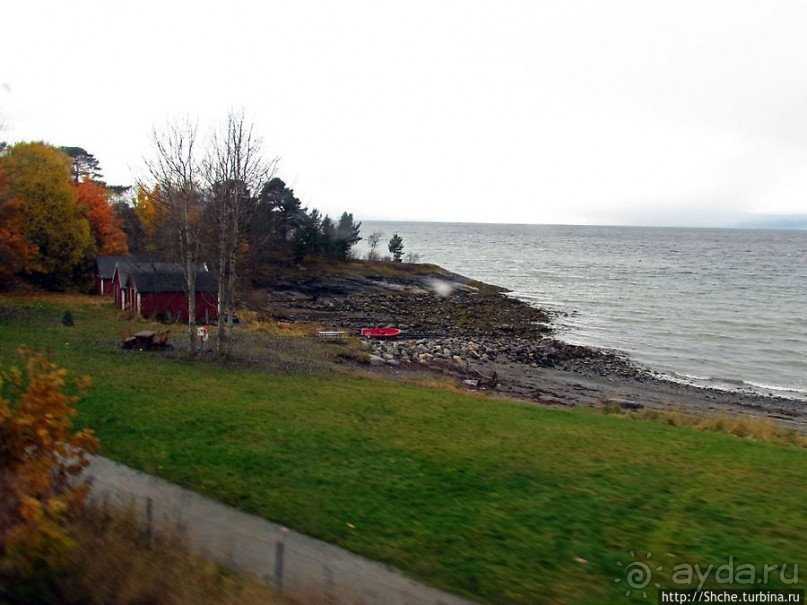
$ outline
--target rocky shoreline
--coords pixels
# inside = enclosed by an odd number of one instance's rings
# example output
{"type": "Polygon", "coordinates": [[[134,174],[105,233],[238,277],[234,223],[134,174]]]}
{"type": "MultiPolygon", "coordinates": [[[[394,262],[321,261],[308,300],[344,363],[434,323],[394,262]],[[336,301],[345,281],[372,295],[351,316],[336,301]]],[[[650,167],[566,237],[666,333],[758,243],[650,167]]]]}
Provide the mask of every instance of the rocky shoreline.
{"type": "Polygon", "coordinates": [[[519,364],[531,369],[552,368],[562,371],[587,371],[598,376],[616,376],[638,380],[653,377],[651,373],[631,363],[629,359],[614,352],[573,345],[547,338],[534,342],[521,338],[486,338],[468,339],[447,337],[411,339],[403,337],[394,341],[364,340],[362,347],[370,353],[370,363],[374,365],[385,363],[395,366],[405,363],[416,362],[426,364],[442,361],[468,366],[481,367],[503,363],[519,364]]]}
{"type": "Polygon", "coordinates": [[[373,370],[393,375],[428,372],[450,377],[469,388],[489,383],[495,374],[497,394],[557,406],[618,404],[627,409],[655,408],[701,414],[728,413],[770,418],[781,425],[807,433],[807,406],[805,402],[748,393],[703,388],[669,381],[650,369],[643,368],[619,352],[569,344],[554,338],[551,314],[508,296],[505,290],[433,267],[411,275],[340,275],[310,278],[300,276],[267,278],[256,284],[251,305],[276,320],[309,322],[357,335],[362,327],[397,327],[403,332],[396,340],[385,341],[362,339],[362,347],[373,370]]]}

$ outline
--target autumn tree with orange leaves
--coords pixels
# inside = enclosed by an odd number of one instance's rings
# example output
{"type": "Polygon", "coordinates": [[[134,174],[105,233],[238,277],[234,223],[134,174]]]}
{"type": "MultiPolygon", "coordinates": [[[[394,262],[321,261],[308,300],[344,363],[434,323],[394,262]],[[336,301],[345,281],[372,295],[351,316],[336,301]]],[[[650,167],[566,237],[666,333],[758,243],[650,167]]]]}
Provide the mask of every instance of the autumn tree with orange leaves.
{"type": "Polygon", "coordinates": [[[7,195],[19,201],[19,214],[26,240],[36,247],[36,253],[25,264],[25,272],[35,277],[45,286],[55,289],[61,289],[67,286],[80,263],[92,255],[95,247],[85,209],[77,203],[77,194],[70,180],[70,158],[54,147],[40,142],[28,143],[18,143],[7,148],[0,157],[0,168],[7,176],[7,195]]]}
{"type": "Polygon", "coordinates": [[[109,198],[105,188],[92,180],[84,180],[75,186],[77,194],[77,203],[85,209],[92,233],[95,239],[96,253],[100,255],[128,255],[127,237],[121,228],[113,207],[109,202],[109,198]]]}
{"type": "Polygon", "coordinates": [[[25,583],[59,569],[64,563],[74,543],[66,525],[67,520],[81,510],[87,494],[88,487],[75,478],[88,463],[86,454],[96,452],[98,441],[89,429],[74,431],[72,421],[78,396],[70,391],[81,393],[89,384],[87,377],[68,386],[67,373],[42,356],[23,350],[26,362],[24,371],[13,367],[10,371],[0,373],[0,507],[0,602],[14,597],[25,583]]]}
{"type": "Polygon", "coordinates": [[[0,286],[14,275],[23,275],[49,288],[60,289],[87,281],[86,268],[95,255],[129,255],[127,236],[121,226],[121,218],[110,201],[106,187],[83,173],[77,173],[83,179],[76,183],[71,175],[72,160],[59,149],[41,142],[12,144],[0,153],[0,286]]]}
{"type": "Polygon", "coordinates": [[[165,243],[170,238],[172,231],[166,220],[166,206],[160,202],[160,188],[158,184],[150,189],[141,184],[138,185],[132,198],[131,209],[143,234],[141,248],[138,252],[155,255],[170,256],[162,253],[167,247],[170,251],[170,246],[165,243]]]}
{"type": "Polygon", "coordinates": [[[24,231],[24,225],[20,211],[21,207],[20,201],[12,197],[8,190],[8,177],[0,168],[0,286],[4,285],[13,275],[23,270],[27,263],[37,252],[37,247],[25,238],[24,231]]]}

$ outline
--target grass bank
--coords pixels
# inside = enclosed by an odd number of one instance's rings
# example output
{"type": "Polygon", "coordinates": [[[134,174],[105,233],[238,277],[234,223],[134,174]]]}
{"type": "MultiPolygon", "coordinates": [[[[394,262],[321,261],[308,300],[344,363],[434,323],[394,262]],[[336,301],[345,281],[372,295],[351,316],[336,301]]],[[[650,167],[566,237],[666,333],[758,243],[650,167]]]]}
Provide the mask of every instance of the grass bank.
{"type": "MultiPolygon", "coordinates": [[[[0,301],[0,361],[10,364],[16,343],[45,351],[75,374],[92,374],[96,387],[80,405],[80,423],[95,428],[109,457],[375,559],[386,561],[431,584],[494,603],[606,603],[655,600],[655,581],[663,587],[685,587],[673,581],[673,573],[683,565],[752,565],[762,578],[764,565],[789,565],[784,577],[770,572],[767,586],[789,587],[794,563],[807,574],[807,450],[599,414],[589,410],[562,411],[354,377],[329,371],[326,363],[303,364],[285,374],[248,365],[190,362],[115,347],[124,319],[108,306],[89,299],[25,299],[2,297],[0,301]],[[626,566],[634,559],[644,561],[651,554],[653,582],[627,596],[626,566]],[[63,327],[60,320],[65,310],[72,312],[76,326],[63,327]]],[[[285,352],[267,340],[266,356],[285,352]]]]}

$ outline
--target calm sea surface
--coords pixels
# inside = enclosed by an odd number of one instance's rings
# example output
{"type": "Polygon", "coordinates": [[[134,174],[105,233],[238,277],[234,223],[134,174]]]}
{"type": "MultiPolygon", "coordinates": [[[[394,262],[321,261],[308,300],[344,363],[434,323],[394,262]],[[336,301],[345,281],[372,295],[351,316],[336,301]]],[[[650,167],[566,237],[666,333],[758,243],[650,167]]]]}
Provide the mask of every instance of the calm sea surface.
{"type": "Polygon", "coordinates": [[[567,314],[559,319],[559,337],[569,342],[625,351],[636,361],[676,379],[722,388],[751,390],[807,400],[807,231],[782,231],[581,226],[363,222],[359,253],[367,253],[366,236],[375,231],[383,233],[379,250],[386,254],[386,243],[394,232],[402,236],[406,253],[420,254],[420,262],[431,262],[461,274],[510,289],[515,296],[538,306],[567,314]]]}

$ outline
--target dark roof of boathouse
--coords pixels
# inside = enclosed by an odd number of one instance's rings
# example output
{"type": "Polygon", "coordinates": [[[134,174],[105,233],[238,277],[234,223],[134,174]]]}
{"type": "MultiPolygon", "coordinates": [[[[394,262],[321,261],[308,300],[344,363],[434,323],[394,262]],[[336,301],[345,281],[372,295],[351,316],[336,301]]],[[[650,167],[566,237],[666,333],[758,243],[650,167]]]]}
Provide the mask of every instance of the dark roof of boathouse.
{"type": "MultiPolygon", "coordinates": [[[[146,269],[139,267],[129,273],[128,278],[132,283],[135,290],[141,293],[171,293],[186,292],[186,280],[181,265],[174,263],[153,263],[154,268],[146,269]]],[[[218,285],[214,276],[206,270],[199,270],[196,275],[195,291],[201,293],[213,293],[218,292],[218,285]]]]}
{"type": "Polygon", "coordinates": [[[116,265],[120,263],[129,263],[138,261],[137,257],[127,256],[98,256],[95,261],[96,263],[96,274],[103,279],[112,279],[113,277],[116,265]]]}

